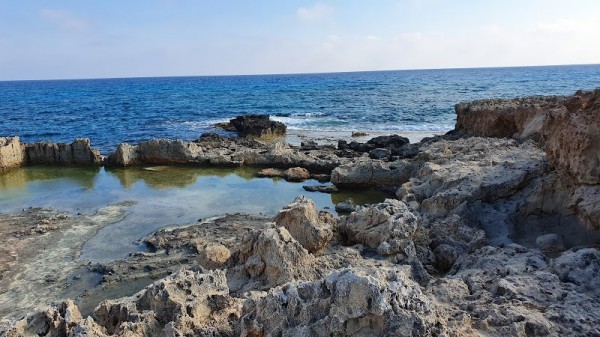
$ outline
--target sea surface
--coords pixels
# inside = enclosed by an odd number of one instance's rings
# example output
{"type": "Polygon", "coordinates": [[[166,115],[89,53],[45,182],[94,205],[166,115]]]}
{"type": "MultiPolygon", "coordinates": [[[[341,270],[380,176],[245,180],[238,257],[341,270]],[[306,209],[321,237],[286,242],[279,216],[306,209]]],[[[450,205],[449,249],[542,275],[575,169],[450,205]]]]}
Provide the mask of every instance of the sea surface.
{"type": "Polygon", "coordinates": [[[78,137],[92,138],[92,144],[104,153],[110,152],[121,142],[136,142],[157,137],[195,140],[201,133],[215,131],[213,125],[241,114],[257,113],[268,114],[287,124],[290,129],[329,131],[444,132],[453,128],[455,122],[454,103],[485,98],[509,98],[533,95],[562,95],[571,94],[580,89],[592,89],[600,87],[600,65],[573,66],[389,71],[317,74],[148,78],[35,81],[0,81],[0,136],[19,136],[26,142],[48,140],[58,142],[69,142],[78,137]]]}

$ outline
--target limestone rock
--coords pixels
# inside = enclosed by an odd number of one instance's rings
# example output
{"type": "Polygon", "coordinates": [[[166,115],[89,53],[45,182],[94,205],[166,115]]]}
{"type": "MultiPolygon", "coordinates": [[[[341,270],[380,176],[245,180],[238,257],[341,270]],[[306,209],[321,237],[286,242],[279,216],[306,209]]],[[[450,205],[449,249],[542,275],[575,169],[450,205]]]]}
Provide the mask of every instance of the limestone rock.
{"type": "Polygon", "coordinates": [[[229,286],[232,291],[243,292],[249,290],[259,290],[268,289],[291,281],[300,279],[309,280],[315,277],[314,267],[315,259],[289,232],[285,227],[279,227],[253,231],[243,238],[238,250],[233,251],[232,256],[229,261],[228,278],[229,286]]]}
{"type": "Polygon", "coordinates": [[[295,282],[270,290],[266,296],[250,299],[244,305],[241,326],[241,336],[385,336],[389,335],[404,336],[415,335],[415,328],[418,335],[428,335],[434,328],[434,324],[428,322],[427,314],[432,303],[421,293],[419,286],[410,279],[408,268],[398,268],[390,269],[384,268],[364,269],[352,268],[333,272],[322,279],[310,282],[295,282]]]}
{"type": "Polygon", "coordinates": [[[321,221],[316,209],[314,202],[301,194],[290,204],[280,211],[273,219],[277,226],[286,228],[293,237],[306,249],[310,252],[314,252],[321,249],[331,240],[333,233],[330,223],[321,221]]]}
{"type": "Polygon", "coordinates": [[[77,139],[70,144],[64,143],[41,142],[26,144],[25,151],[28,164],[33,165],[39,164],[60,165],[102,165],[102,158],[98,150],[91,147],[90,139],[77,139]]]}
{"type": "Polygon", "coordinates": [[[183,269],[171,276],[156,282],[132,297],[116,300],[105,300],[96,308],[95,313],[97,324],[103,327],[110,335],[129,336],[165,336],[198,335],[209,334],[223,336],[234,336],[231,318],[239,315],[239,307],[234,299],[230,297],[225,272],[218,270],[206,273],[197,272],[183,269]]]}
{"type": "Polygon", "coordinates": [[[347,164],[336,167],[332,172],[331,177],[331,182],[338,186],[399,186],[411,177],[412,167],[405,162],[401,161],[393,162],[387,162],[367,160],[360,160],[351,164],[347,164]]]}
{"type": "Polygon", "coordinates": [[[550,110],[543,126],[543,136],[548,160],[560,169],[574,177],[580,184],[600,184],[600,89],[590,92],[579,91],[567,100],[563,109],[556,109],[550,110]]]}
{"type": "Polygon", "coordinates": [[[536,245],[542,252],[551,254],[560,252],[565,249],[563,241],[559,235],[551,233],[552,234],[548,234],[542,235],[536,238],[536,245]]]}
{"type": "Polygon", "coordinates": [[[338,230],[347,238],[349,244],[356,243],[361,243],[371,248],[378,249],[379,254],[386,255],[401,253],[414,257],[416,253],[414,249],[413,238],[418,229],[420,220],[419,216],[410,211],[408,207],[401,201],[393,199],[386,199],[385,202],[369,207],[362,207],[344,218],[340,222],[338,230]]]}
{"type": "Polygon", "coordinates": [[[29,314],[24,319],[14,322],[2,335],[8,337],[43,336],[52,337],[71,336],[74,329],[83,319],[78,308],[71,300],[67,300],[55,306],[29,314]]]}
{"type": "Polygon", "coordinates": [[[205,268],[210,269],[214,269],[222,267],[226,262],[230,258],[231,254],[230,250],[222,244],[212,244],[205,247],[200,250],[199,257],[199,263],[205,268]]]}
{"type": "Polygon", "coordinates": [[[587,248],[574,251],[569,251],[565,252],[556,259],[552,261],[552,271],[558,275],[564,282],[572,283],[584,289],[593,293],[597,296],[600,296],[600,280],[598,276],[600,273],[600,250],[592,248],[587,248]]]}
{"type": "Polygon", "coordinates": [[[284,179],[288,181],[301,181],[305,180],[310,179],[310,174],[308,170],[304,168],[300,167],[293,167],[286,170],[283,175],[284,179]]]}
{"type": "MultiPolygon", "coordinates": [[[[324,185],[306,186],[307,185],[303,186],[303,189],[309,192],[334,193],[339,191],[337,187],[334,185],[324,185]]],[[[313,178],[312,175],[311,178],[313,178]]]]}
{"type": "Polygon", "coordinates": [[[26,159],[24,149],[24,145],[21,144],[19,137],[0,137],[0,171],[24,165],[26,159]]]}
{"type": "Polygon", "coordinates": [[[261,137],[266,136],[284,135],[287,129],[286,125],[280,122],[270,120],[269,115],[242,115],[230,120],[230,124],[234,126],[237,132],[240,137],[255,136],[261,137]]]}

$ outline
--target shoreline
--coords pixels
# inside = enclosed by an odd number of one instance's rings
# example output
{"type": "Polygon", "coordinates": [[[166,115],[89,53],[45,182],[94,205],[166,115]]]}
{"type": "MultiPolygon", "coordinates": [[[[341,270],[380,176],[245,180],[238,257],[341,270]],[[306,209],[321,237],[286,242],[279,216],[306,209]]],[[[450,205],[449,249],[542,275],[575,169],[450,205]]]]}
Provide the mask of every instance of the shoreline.
{"type": "MultiPolygon", "coordinates": [[[[456,335],[475,336],[600,334],[600,249],[600,137],[600,90],[561,97],[533,97],[511,100],[484,100],[456,105],[457,123],[454,131],[413,144],[400,137],[378,137],[370,133],[368,142],[330,144],[329,135],[315,132],[312,139],[292,131],[291,136],[306,142],[297,148],[278,142],[226,138],[212,134],[192,143],[179,140],[156,140],[121,146],[107,160],[113,166],[161,164],[268,167],[261,173],[292,180],[323,176],[335,187],[394,189],[396,197],[337,216],[318,209],[312,200],[300,195],[270,219],[247,219],[239,216],[215,218],[178,228],[161,228],[144,239],[150,250],[93,267],[110,287],[163,276],[131,297],[105,300],[85,319],[74,302],[67,300],[52,307],[32,312],[25,318],[0,327],[7,337],[27,335],[43,326],[56,335],[84,334],[96,337],[132,335],[146,337],[168,333],[185,335],[260,336],[287,334],[291,336],[318,335],[456,335]]],[[[34,145],[27,152],[51,149],[56,159],[69,152],[68,165],[82,158],[98,165],[88,142],[71,143],[70,148],[34,145]],[[73,155],[75,147],[85,156],[73,155]]],[[[18,153],[19,147],[13,142],[4,142],[18,153]]]]}

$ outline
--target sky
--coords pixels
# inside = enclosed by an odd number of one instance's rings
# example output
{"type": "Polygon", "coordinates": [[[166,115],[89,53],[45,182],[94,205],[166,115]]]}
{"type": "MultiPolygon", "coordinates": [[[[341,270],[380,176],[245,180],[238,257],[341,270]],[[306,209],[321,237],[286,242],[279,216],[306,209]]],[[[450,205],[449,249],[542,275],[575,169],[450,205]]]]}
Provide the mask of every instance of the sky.
{"type": "Polygon", "coordinates": [[[505,0],[499,1],[467,0],[342,0],[336,1],[222,0],[0,0],[0,80],[216,75],[325,72],[446,68],[580,64],[600,64],[600,0],[505,0]]]}

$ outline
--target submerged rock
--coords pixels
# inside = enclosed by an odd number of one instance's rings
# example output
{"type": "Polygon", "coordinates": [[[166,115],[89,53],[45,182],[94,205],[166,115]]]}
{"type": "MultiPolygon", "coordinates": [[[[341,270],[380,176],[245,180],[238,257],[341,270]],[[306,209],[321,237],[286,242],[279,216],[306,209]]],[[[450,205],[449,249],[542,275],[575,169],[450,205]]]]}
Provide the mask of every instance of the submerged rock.
{"type": "Polygon", "coordinates": [[[340,202],[335,205],[335,210],[338,212],[343,212],[348,213],[352,212],[356,210],[356,205],[353,199],[349,198],[345,200],[340,202]]]}

